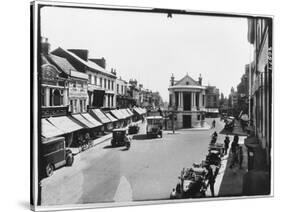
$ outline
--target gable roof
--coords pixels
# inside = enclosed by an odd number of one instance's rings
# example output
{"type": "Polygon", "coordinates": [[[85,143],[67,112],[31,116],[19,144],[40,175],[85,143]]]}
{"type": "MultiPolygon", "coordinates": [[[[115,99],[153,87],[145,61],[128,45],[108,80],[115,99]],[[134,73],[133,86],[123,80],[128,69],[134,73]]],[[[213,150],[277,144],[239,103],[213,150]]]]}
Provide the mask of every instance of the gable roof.
{"type": "Polygon", "coordinates": [[[62,71],[68,75],[70,75],[71,71],[77,71],[66,59],[52,54],[49,54],[49,56],[53,61],[62,71]]]}
{"type": "Polygon", "coordinates": [[[191,85],[199,86],[201,85],[187,74],[183,77],[183,78],[175,83],[175,85],[191,85]],[[187,83],[188,81],[188,84],[187,83]]]}
{"type": "Polygon", "coordinates": [[[74,53],[65,49],[59,47],[53,51],[51,52],[54,54],[59,54],[59,52],[63,52],[63,53],[68,55],[70,56],[80,63],[87,67],[91,70],[93,70],[100,73],[104,74],[111,77],[117,78],[116,75],[113,74],[108,71],[95,63],[96,62],[90,61],[91,60],[86,61],[82,59],[74,53]]]}

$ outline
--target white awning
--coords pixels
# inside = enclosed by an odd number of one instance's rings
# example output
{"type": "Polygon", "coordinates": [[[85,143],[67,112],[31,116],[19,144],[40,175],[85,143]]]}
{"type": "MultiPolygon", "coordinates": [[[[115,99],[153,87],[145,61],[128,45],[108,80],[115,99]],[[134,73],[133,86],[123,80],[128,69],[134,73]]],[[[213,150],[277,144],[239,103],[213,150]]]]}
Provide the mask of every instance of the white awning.
{"type": "Polygon", "coordinates": [[[57,136],[64,134],[65,134],[65,133],[53,125],[48,121],[45,119],[41,119],[41,126],[42,128],[41,135],[46,138],[49,138],[57,136]]]}

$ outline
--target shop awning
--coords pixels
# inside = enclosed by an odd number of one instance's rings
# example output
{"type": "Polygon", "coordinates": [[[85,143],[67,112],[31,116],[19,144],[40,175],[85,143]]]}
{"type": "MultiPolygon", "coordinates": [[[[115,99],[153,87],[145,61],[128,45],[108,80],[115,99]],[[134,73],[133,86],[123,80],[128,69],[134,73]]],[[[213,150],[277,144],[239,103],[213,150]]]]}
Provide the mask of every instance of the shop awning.
{"type": "Polygon", "coordinates": [[[88,128],[92,128],[96,127],[95,124],[92,123],[85,118],[80,114],[75,114],[71,116],[73,117],[73,118],[84,125],[88,128]]]}
{"type": "Polygon", "coordinates": [[[137,107],[135,107],[134,110],[140,115],[142,115],[146,113],[144,109],[137,107]]]}
{"type": "Polygon", "coordinates": [[[80,115],[82,115],[82,116],[94,125],[94,127],[98,127],[102,125],[103,124],[98,121],[92,116],[88,113],[84,113],[80,115]]]}
{"type": "Polygon", "coordinates": [[[134,115],[132,111],[128,108],[126,109],[128,113],[132,116],[134,115]]]}
{"type": "Polygon", "coordinates": [[[126,118],[132,117],[131,116],[127,111],[126,109],[120,109],[122,110],[118,110],[123,113],[126,118]]]}
{"type": "Polygon", "coordinates": [[[106,113],[105,115],[112,121],[110,122],[114,122],[119,121],[117,119],[113,117],[110,113],[106,113]]]}
{"type": "Polygon", "coordinates": [[[80,125],[71,120],[69,117],[65,116],[62,116],[58,117],[51,117],[47,119],[50,123],[51,123],[56,127],[65,133],[70,133],[81,129],[84,128],[80,125]]]}
{"type": "Polygon", "coordinates": [[[124,113],[122,113],[118,110],[112,110],[110,111],[113,115],[114,116],[119,120],[125,119],[126,117],[122,114],[124,113]]]}
{"type": "Polygon", "coordinates": [[[92,109],[91,108],[90,113],[93,113],[98,119],[101,123],[105,124],[111,122],[111,120],[99,109],[92,109]]]}
{"type": "Polygon", "coordinates": [[[64,134],[65,134],[64,132],[56,127],[45,119],[41,119],[41,126],[42,128],[41,135],[46,138],[49,138],[57,136],[64,134]]]}

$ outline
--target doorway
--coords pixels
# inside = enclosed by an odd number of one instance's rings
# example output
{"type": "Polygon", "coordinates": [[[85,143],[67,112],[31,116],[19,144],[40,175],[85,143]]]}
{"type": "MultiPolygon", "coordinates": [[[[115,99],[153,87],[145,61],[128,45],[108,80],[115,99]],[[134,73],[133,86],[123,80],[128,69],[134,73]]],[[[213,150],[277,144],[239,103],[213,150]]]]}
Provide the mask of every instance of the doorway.
{"type": "Polygon", "coordinates": [[[191,115],[183,115],[183,128],[191,128],[192,127],[191,122],[192,118],[191,120],[191,115]]]}
{"type": "Polygon", "coordinates": [[[187,92],[184,92],[183,95],[183,109],[186,111],[191,111],[191,93],[187,92]]]}

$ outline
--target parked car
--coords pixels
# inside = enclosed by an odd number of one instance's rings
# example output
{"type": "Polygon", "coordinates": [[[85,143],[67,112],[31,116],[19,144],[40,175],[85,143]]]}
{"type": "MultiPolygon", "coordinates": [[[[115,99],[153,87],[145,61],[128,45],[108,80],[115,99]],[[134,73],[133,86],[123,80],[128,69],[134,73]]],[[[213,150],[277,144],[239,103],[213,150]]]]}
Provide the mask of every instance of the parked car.
{"type": "Polygon", "coordinates": [[[111,144],[113,147],[118,146],[128,146],[126,147],[130,146],[130,139],[127,135],[127,129],[125,128],[117,128],[119,129],[114,129],[113,132],[113,136],[111,142],[111,144]]]}
{"type": "Polygon", "coordinates": [[[138,133],[140,128],[139,127],[138,125],[130,125],[128,129],[128,134],[137,134],[138,133]]]}
{"type": "Polygon", "coordinates": [[[45,173],[47,177],[51,176],[53,174],[54,170],[58,168],[67,165],[65,166],[70,166],[74,163],[74,158],[71,150],[66,148],[65,145],[65,138],[63,137],[54,137],[56,138],[46,139],[42,139],[43,151],[43,162],[45,169],[45,173]]]}

